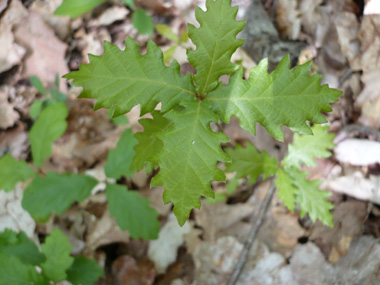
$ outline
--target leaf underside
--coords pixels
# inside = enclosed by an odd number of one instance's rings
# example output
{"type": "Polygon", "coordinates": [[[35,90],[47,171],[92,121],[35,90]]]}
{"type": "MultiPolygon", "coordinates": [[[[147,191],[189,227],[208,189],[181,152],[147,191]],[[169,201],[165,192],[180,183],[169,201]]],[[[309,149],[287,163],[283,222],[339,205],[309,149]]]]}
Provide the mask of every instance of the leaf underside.
{"type": "Polygon", "coordinates": [[[179,75],[179,64],[175,61],[168,67],[164,64],[162,52],[152,41],[148,41],[147,52],[145,55],[141,55],[139,45],[132,38],[128,37],[126,41],[126,48],[123,52],[116,46],[106,42],[104,44],[104,54],[100,56],[89,55],[90,63],[85,65],[81,65],[79,71],[74,71],[64,76],[67,79],[74,79],[73,85],[85,88],[79,97],[84,98],[90,98],[97,99],[94,109],[105,108],[109,109],[114,107],[114,118],[128,112],[135,106],[140,104],[142,114],[153,111],[158,103],[162,101],[162,111],[168,110],[179,104],[183,100],[195,100],[195,89],[190,75],[183,77],[179,75]]]}
{"type": "Polygon", "coordinates": [[[174,212],[178,220],[180,225],[183,225],[188,217],[192,208],[200,208],[201,204],[200,199],[201,196],[214,197],[214,193],[211,188],[210,184],[212,180],[223,181],[225,178],[224,174],[217,166],[217,161],[229,161],[228,157],[222,150],[220,146],[221,142],[227,142],[228,138],[223,134],[213,132],[210,127],[210,122],[217,122],[218,118],[210,111],[209,103],[202,101],[196,102],[187,102],[183,108],[175,109],[167,113],[165,117],[172,121],[173,125],[164,132],[156,136],[162,141],[164,146],[159,157],[160,172],[152,179],[152,185],[165,187],[163,198],[165,203],[173,202],[174,206],[174,212]]]}
{"type": "Polygon", "coordinates": [[[239,118],[240,124],[244,129],[255,135],[256,128],[254,124],[259,123],[266,128],[268,132],[278,140],[283,140],[282,125],[288,126],[292,130],[301,134],[312,134],[310,127],[306,123],[307,120],[320,124],[327,122],[321,113],[331,111],[330,103],[337,101],[341,91],[331,89],[326,85],[320,86],[321,76],[319,75],[309,76],[309,63],[294,68],[289,71],[289,55],[282,59],[277,68],[274,72],[268,74],[268,59],[262,60],[257,67],[252,68],[248,81],[243,79],[241,69],[231,77],[230,82],[227,86],[220,85],[214,91],[210,93],[206,99],[213,103],[216,112],[224,122],[228,123],[231,117],[235,116],[239,118]]]}
{"type": "Polygon", "coordinates": [[[231,57],[238,47],[244,43],[244,39],[236,39],[237,34],[245,27],[245,21],[235,21],[238,10],[237,6],[231,8],[231,0],[225,0],[221,1],[206,1],[207,12],[197,7],[195,12],[196,18],[200,25],[199,29],[188,23],[188,31],[189,37],[196,46],[196,51],[188,50],[188,60],[197,71],[194,79],[200,94],[206,94],[216,87],[219,78],[223,75],[232,75],[239,67],[231,62],[231,57]]]}

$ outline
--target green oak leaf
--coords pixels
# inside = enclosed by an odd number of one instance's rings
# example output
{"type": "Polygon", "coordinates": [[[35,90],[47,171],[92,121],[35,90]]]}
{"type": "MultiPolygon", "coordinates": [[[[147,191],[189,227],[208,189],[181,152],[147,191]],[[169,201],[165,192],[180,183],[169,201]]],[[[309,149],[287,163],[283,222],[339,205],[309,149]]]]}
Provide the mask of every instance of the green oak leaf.
{"type": "Polygon", "coordinates": [[[229,140],[224,134],[213,132],[210,127],[210,122],[217,122],[218,119],[211,111],[208,103],[203,101],[189,102],[184,103],[184,107],[172,110],[164,116],[174,122],[173,125],[164,132],[158,134],[157,138],[163,142],[164,146],[159,157],[160,172],[152,179],[152,185],[165,187],[163,198],[165,203],[173,202],[174,206],[174,212],[180,225],[183,225],[190,214],[192,208],[200,208],[201,204],[200,199],[201,196],[214,197],[214,193],[211,188],[210,184],[212,180],[223,181],[225,178],[224,174],[217,166],[217,161],[229,161],[228,157],[221,149],[220,144],[229,140]]]}
{"type": "Polygon", "coordinates": [[[66,271],[70,268],[74,261],[74,258],[70,256],[73,246],[68,242],[68,237],[63,234],[59,229],[55,229],[46,239],[45,243],[41,245],[41,249],[46,257],[46,261],[40,265],[43,273],[48,279],[54,282],[58,282],[66,279],[67,276],[66,271]]]}
{"type": "Polygon", "coordinates": [[[5,285],[9,284],[20,285],[46,285],[50,283],[42,277],[36,270],[33,265],[27,265],[20,260],[15,256],[12,255],[8,256],[1,252],[0,253],[0,283],[5,285]]]}
{"type": "Polygon", "coordinates": [[[79,71],[71,72],[63,77],[67,79],[74,79],[73,84],[84,89],[80,96],[82,98],[92,98],[97,99],[94,109],[105,108],[110,108],[114,107],[114,118],[128,112],[135,106],[141,104],[141,113],[144,114],[153,111],[158,103],[162,101],[162,111],[167,111],[177,105],[183,100],[195,100],[195,88],[190,75],[183,77],[179,74],[179,64],[175,61],[168,67],[164,64],[162,51],[151,41],[148,42],[147,51],[146,55],[141,55],[139,45],[132,38],[128,37],[126,41],[126,48],[123,52],[116,46],[105,41],[104,48],[104,54],[100,56],[89,55],[90,63],[85,65],[81,65],[79,71]]]}
{"type": "Polygon", "coordinates": [[[289,70],[289,56],[285,56],[279,64],[276,70],[268,75],[268,59],[262,60],[257,67],[252,68],[249,79],[245,81],[242,77],[242,68],[230,78],[230,82],[227,86],[219,85],[218,88],[211,92],[206,99],[212,102],[214,108],[217,113],[224,122],[228,123],[231,117],[234,116],[239,117],[240,125],[246,130],[255,135],[255,124],[259,123],[266,128],[268,132],[278,140],[283,140],[282,125],[288,126],[292,130],[301,134],[313,134],[306,121],[308,120],[318,124],[325,123],[326,120],[321,113],[331,111],[330,103],[337,101],[341,91],[331,89],[326,85],[320,86],[321,75],[308,76],[310,63],[301,65],[289,70]]]}
{"type": "Polygon", "coordinates": [[[304,171],[303,172],[295,170],[287,170],[288,174],[292,177],[294,181],[293,183],[298,189],[297,197],[297,201],[300,206],[300,210],[301,218],[307,214],[309,215],[311,220],[314,222],[318,219],[325,225],[333,227],[333,216],[330,211],[334,205],[325,199],[331,195],[331,193],[327,191],[322,191],[317,188],[321,185],[321,180],[316,180],[308,181],[307,178],[308,173],[304,171]]]}
{"type": "Polygon", "coordinates": [[[143,132],[136,133],[135,136],[139,143],[134,148],[136,153],[133,159],[131,168],[139,171],[144,168],[148,162],[155,164],[159,163],[155,159],[160,152],[164,144],[158,139],[154,136],[159,132],[164,131],[172,125],[170,120],[164,118],[162,113],[158,111],[151,112],[153,119],[140,119],[139,122],[144,128],[143,132]]]}
{"type": "Polygon", "coordinates": [[[73,174],[69,173],[65,174],[58,174],[50,171],[45,177],[36,177],[27,187],[24,193],[22,204],[23,208],[28,211],[37,222],[46,222],[49,218],[52,212],[54,212],[59,215],[65,212],[71,205],[75,201],[82,202],[91,194],[91,190],[95,187],[98,181],[92,177],[78,174],[73,174]]]}
{"type": "Polygon", "coordinates": [[[111,215],[116,218],[118,224],[122,230],[127,230],[133,238],[153,239],[157,239],[160,226],[158,219],[157,221],[158,213],[153,208],[149,207],[150,201],[146,198],[142,197],[135,191],[128,191],[125,186],[111,184],[107,184],[106,194],[109,205],[109,210],[111,215]]]}
{"type": "Polygon", "coordinates": [[[92,285],[104,274],[103,271],[94,259],[88,259],[83,256],[77,256],[74,260],[73,264],[67,271],[67,280],[74,285],[78,284],[83,285],[92,285]]]}
{"type": "Polygon", "coordinates": [[[235,150],[227,149],[226,152],[230,155],[232,160],[231,164],[227,164],[226,172],[236,172],[236,178],[241,178],[249,176],[249,183],[251,184],[255,183],[260,175],[263,174],[263,179],[266,179],[270,176],[275,175],[276,171],[278,170],[279,164],[275,158],[269,156],[269,155],[265,150],[260,153],[251,143],[247,143],[247,147],[245,148],[236,143],[235,150]]]}
{"type": "Polygon", "coordinates": [[[24,182],[36,175],[33,169],[24,161],[18,161],[8,154],[6,154],[0,158],[0,190],[3,190],[7,192],[12,191],[18,182],[24,182]]]}
{"type": "Polygon", "coordinates": [[[36,266],[45,261],[45,257],[38,249],[35,243],[29,239],[23,231],[17,233],[5,228],[4,232],[0,233],[0,253],[1,253],[7,256],[14,256],[16,257],[25,264],[30,265],[36,266]]]}
{"type": "Polygon", "coordinates": [[[62,4],[54,11],[54,15],[63,16],[70,16],[71,18],[75,18],[83,14],[84,13],[92,10],[99,5],[107,1],[105,0],[64,0],[62,4]]]}
{"type": "Polygon", "coordinates": [[[207,0],[206,5],[207,11],[203,11],[201,8],[197,7],[195,12],[196,18],[200,25],[199,29],[188,23],[188,35],[197,48],[194,51],[188,50],[188,60],[197,71],[194,80],[198,87],[199,94],[204,95],[216,87],[220,76],[225,75],[232,75],[239,67],[231,62],[231,57],[238,47],[244,43],[244,39],[236,39],[237,34],[245,27],[245,21],[236,21],[235,18],[238,11],[238,7],[231,7],[231,0],[215,1],[211,0],[207,0]]]}
{"type": "Polygon", "coordinates": [[[293,138],[293,143],[289,146],[287,155],[282,162],[283,167],[299,167],[301,163],[309,167],[316,166],[315,158],[326,158],[331,156],[331,152],[328,150],[335,147],[333,140],[335,136],[333,133],[328,134],[329,126],[324,126],[316,125],[312,127],[312,129],[314,135],[312,136],[295,134],[293,138]]]}
{"type": "Polygon", "coordinates": [[[42,111],[37,120],[32,127],[29,135],[31,146],[31,150],[34,164],[38,167],[42,166],[47,158],[52,154],[52,145],[54,141],[63,135],[67,127],[66,117],[68,116],[68,109],[64,103],[56,103],[47,107],[42,111]]]}
{"type": "Polygon", "coordinates": [[[117,144],[116,148],[109,151],[106,165],[105,166],[105,170],[106,176],[110,178],[119,179],[123,176],[127,177],[133,174],[133,170],[130,170],[132,160],[135,154],[134,146],[137,144],[137,139],[133,135],[131,129],[126,129],[122,134],[117,144]]]}
{"type": "Polygon", "coordinates": [[[283,200],[283,204],[291,211],[294,212],[296,204],[296,197],[298,193],[298,189],[295,185],[294,181],[292,177],[288,175],[288,173],[282,169],[279,169],[277,173],[277,178],[276,176],[275,184],[278,189],[278,197],[283,200]]]}

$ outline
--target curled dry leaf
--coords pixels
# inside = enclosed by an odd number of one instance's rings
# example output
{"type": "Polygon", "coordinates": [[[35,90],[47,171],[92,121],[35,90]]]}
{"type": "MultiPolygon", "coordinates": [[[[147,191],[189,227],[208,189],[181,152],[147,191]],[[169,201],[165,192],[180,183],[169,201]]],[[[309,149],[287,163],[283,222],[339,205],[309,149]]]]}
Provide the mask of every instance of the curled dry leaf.
{"type": "Polygon", "coordinates": [[[276,21],[277,27],[282,36],[287,38],[291,40],[296,40],[299,36],[301,28],[300,12],[298,9],[298,5],[297,0],[280,0],[277,2],[276,13],[276,21]]]}
{"type": "Polygon", "coordinates": [[[338,177],[327,182],[327,187],[332,190],[339,193],[343,193],[350,196],[361,200],[370,201],[377,204],[380,204],[380,177],[371,175],[369,179],[365,178],[362,172],[357,171],[349,175],[338,177]]]}
{"type": "Polygon", "coordinates": [[[111,24],[117,21],[124,20],[129,13],[129,11],[126,7],[122,7],[114,6],[105,10],[98,18],[91,20],[90,21],[88,25],[89,27],[93,27],[106,26],[111,24]]]}
{"type": "Polygon", "coordinates": [[[371,164],[380,163],[380,142],[372,141],[365,139],[348,139],[339,143],[335,148],[335,155],[338,161],[342,163],[348,163],[352,165],[359,166],[367,166],[371,164]]]}

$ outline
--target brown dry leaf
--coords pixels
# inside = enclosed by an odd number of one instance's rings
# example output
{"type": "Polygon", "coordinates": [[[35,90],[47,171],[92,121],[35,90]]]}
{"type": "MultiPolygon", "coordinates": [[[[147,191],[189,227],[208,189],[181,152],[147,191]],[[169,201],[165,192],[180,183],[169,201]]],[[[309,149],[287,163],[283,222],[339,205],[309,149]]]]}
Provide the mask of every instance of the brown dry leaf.
{"type": "Polygon", "coordinates": [[[367,206],[365,202],[357,201],[356,200],[344,202],[336,206],[333,213],[334,215],[334,229],[323,225],[319,222],[315,224],[312,230],[312,233],[309,239],[317,244],[323,251],[326,257],[328,257],[330,262],[337,263],[341,257],[346,255],[350,247],[351,241],[361,236],[363,232],[363,224],[367,214],[367,206]]]}
{"type": "Polygon", "coordinates": [[[338,161],[342,163],[348,163],[355,166],[367,166],[373,164],[380,163],[380,142],[368,140],[369,139],[348,139],[341,142],[336,146],[334,150],[335,156],[338,161]]]}
{"type": "Polygon", "coordinates": [[[23,193],[23,189],[22,182],[16,185],[14,190],[8,193],[4,191],[0,190],[0,233],[7,228],[11,229],[17,232],[22,231],[26,233],[28,237],[32,238],[34,236],[34,232],[36,224],[28,212],[23,209],[21,204],[23,193]]]}
{"type": "Polygon", "coordinates": [[[38,0],[40,1],[35,1],[31,4],[29,9],[39,14],[50,27],[54,30],[58,37],[62,40],[66,39],[70,34],[71,30],[70,23],[70,16],[58,16],[54,15],[54,11],[62,4],[62,0],[38,0]]]}
{"type": "Polygon", "coordinates": [[[5,92],[0,90],[0,129],[5,129],[11,127],[16,123],[20,116],[19,115],[14,109],[13,105],[12,104],[8,102],[8,94],[5,92]]]}
{"type": "Polygon", "coordinates": [[[298,5],[297,0],[277,0],[276,15],[276,21],[277,27],[282,37],[286,37],[291,40],[295,40],[298,39],[300,33],[301,27],[300,11],[298,9],[298,5]]]}
{"type": "Polygon", "coordinates": [[[98,18],[90,20],[88,24],[88,27],[93,27],[106,26],[118,21],[124,20],[129,13],[129,10],[125,7],[114,6],[105,10],[98,18]]]}
{"type": "Polygon", "coordinates": [[[157,14],[161,14],[169,11],[173,6],[173,1],[161,0],[138,0],[138,2],[141,2],[145,8],[152,10],[157,14]]]}
{"type": "Polygon", "coordinates": [[[380,48],[379,50],[380,42],[380,15],[364,15],[360,28],[358,37],[359,37],[361,44],[361,50],[359,55],[357,59],[358,63],[357,63],[360,68],[365,74],[380,69],[380,48]]]}
{"type": "Polygon", "coordinates": [[[354,173],[344,176],[337,177],[327,181],[325,186],[338,193],[342,193],[361,200],[370,201],[377,204],[380,204],[380,177],[378,176],[370,175],[369,179],[364,176],[362,172],[356,170],[354,173]]]}
{"type": "Polygon", "coordinates": [[[360,42],[358,38],[358,33],[360,25],[357,19],[355,14],[347,12],[343,12],[334,16],[334,21],[337,31],[339,43],[342,50],[342,52],[347,59],[351,67],[354,71],[358,69],[356,57],[360,54],[360,42]]]}
{"type": "MultiPolygon", "coordinates": [[[[23,76],[28,77],[34,75],[40,78],[41,81],[46,82],[54,82],[55,78],[58,73],[61,76],[69,72],[65,58],[65,54],[67,47],[67,45],[59,40],[55,35],[53,30],[48,26],[45,23],[40,15],[34,12],[29,12],[31,13],[18,24],[15,30],[15,34],[16,42],[28,50],[28,55],[24,62],[23,76]]],[[[61,84],[63,91],[66,91],[65,79],[61,79],[61,84]]]]}
{"type": "Polygon", "coordinates": [[[139,190],[139,194],[149,199],[151,202],[150,206],[158,212],[160,216],[165,217],[170,213],[172,206],[171,204],[164,204],[163,200],[163,196],[164,188],[162,187],[153,187],[150,189],[141,189],[139,190]]]}
{"type": "Polygon", "coordinates": [[[88,230],[88,234],[86,240],[86,247],[85,251],[92,252],[100,246],[118,242],[124,243],[128,243],[130,238],[129,233],[121,230],[117,224],[116,220],[112,217],[107,208],[104,212],[103,216],[99,219],[97,219],[93,215],[93,222],[88,230]]]}
{"type": "Polygon", "coordinates": [[[140,260],[138,262],[131,256],[127,255],[123,255],[116,259],[112,264],[112,274],[113,284],[147,285],[151,285],[155,283],[154,282],[156,274],[154,270],[154,266],[152,262],[146,259],[140,260]]]}
{"type": "Polygon", "coordinates": [[[24,124],[19,124],[16,128],[12,128],[11,130],[0,132],[0,154],[8,153],[14,157],[20,159],[27,159],[29,143],[28,135],[25,130],[26,128],[24,124]]]}

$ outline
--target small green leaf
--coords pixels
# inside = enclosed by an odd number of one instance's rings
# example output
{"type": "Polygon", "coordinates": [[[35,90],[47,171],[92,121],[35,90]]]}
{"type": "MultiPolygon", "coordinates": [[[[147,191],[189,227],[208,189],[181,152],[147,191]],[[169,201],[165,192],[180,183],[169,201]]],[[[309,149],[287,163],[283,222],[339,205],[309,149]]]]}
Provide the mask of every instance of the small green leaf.
{"type": "Polygon", "coordinates": [[[66,279],[67,276],[66,271],[70,268],[74,261],[74,257],[71,257],[71,253],[73,246],[68,242],[68,237],[63,234],[59,229],[55,229],[46,239],[45,243],[41,247],[42,252],[46,255],[46,260],[41,266],[43,273],[48,279],[54,282],[58,282],[66,279]]]}
{"type": "Polygon", "coordinates": [[[296,194],[297,196],[299,190],[298,189],[295,185],[293,178],[286,173],[283,169],[279,169],[277,173],[277,176],[275,182],[276,187],[278,187],[278,197],[283,200],[283,204],[291,211],[294,212],[294,211],[296,204],[296,194]]]}
{"type": "Polygon", "coordinates": [[[226,172],[236,172],[236,178],[243,178],[249,175],[249,183],[251,184],[255,183],[260,175],[263,174],[263,179],[268,179],[266,178],[273,175],[278,171],[279,164],[275,158],[269,156],[269,155],[265,150],[260,153],[256,149],[251,143],[247,143],[247,147],[245,148],[237,144],[234,150],[228,148],[226,151],[231,157],[232,163],[227,165],[226,172]]]}
{"type": "Polygon", "coordinates": [[[67,100],[67,95],[58,91],[53,89],[54,90],[50,90],[51,96],[52,94],[52,99],[54,99],[56,103],[57,102],[66,102],[67,100]]]}
{"type": "Polygon", "coordinates": [[[236,191],[239,186],[239,180],[235,178],[234,178],[230,180],[229,180],[226,186],[226,192],[229,196],[230,195],[236,192],[236,191]]]}
{"type": "Polygon", "coordinates": [[[43,108],[43,105],[44,101],[42,100],[38,100],[33,102],[30,108],[30,116],[33,120],[37,118],[41,112],[43,108]]]}
{"type": "Polygon", "coordinates": [[[0,190],[3,190],[7,192],[12,191],[18,182],[24,182],[31,178],[35,176],[34,170],[24,161],[18,161],[8,154],[6,154],[0,158],[0,190]]]}
{"type": "Polygon", "coordinates": [[[70,16],[71,18],[75,18],[83,14],[84,13],[92,10],[99,5],[107,1],[105,0],[64,0],[62,4],[55,10],[54,15],[63,16],[70,16]]]}
{"type": "Polygon", "coordinates": [[[331,195],[331,193],[327,191],[322,191],[317,188],[321,185],[321,180],[315,180],[309,181],[307,178],[308,172],[301,172],[295,170],[291,171],[287,171],[294,180],[294,184],[298,189],[297,201],[300,205],[300,210],[301,218],[307,214],[309,215],[311,220],[314,222],[318,219],[324,224],[328,226],[333,227],[333,216],[330,211],[334,205],[325,199],[331,195]]]}
{"type": "Polygon", "coordinates": [[[259,65],[251,70],[249,79],[245,81],[242,77],[242,68],[230,78],[230,83],[226,86],[220,85],[215,90],[210,93],[206,99],[212,102],[216,112],[224,122],[229,122],[231,117],[235,116],[239,118],[240,124],[244,129],[255,135],[255,124],[259,123],[266,128],[268,132],[278,140],[283,140],[282,125],[288,126],[292,130],[302,134],[313,134],[310,128],[306,121],[309,120],[318,124],[325,123],[326,120],[321,113],[331,111],[330,103],[337,101],[339,96],[342,92],[334,89],[330,89],[327,85],[320,86],[320,82],[323,77],[319,75],[309,76],[309,63],[289,69],[289,56],[285,56],[281,61],[275,71],[268,75],[268,59],[262,60],[259,65]]]}
{"type": "Polygon", "coordinates": [[[23,208],[28,211],[37,222],[46,222],[49,218],[52,212],[55,212],[58,216],[66,211],[74,201],[82,202],[91,194],[91,190],[95,187],[98,182],[97,180],[89,176],[74,174],[58,174],[50,171],[45,177],[37,177],[29,184],[24,193],[22,204],[23,208]]]}
{"type": "Polygon", "coordinates": [[[182,44],[187,43],[189,39],[189,36],[187,31],[185,30],[181,35],[179,43],[182,44]]]}
{"type": "Polygon", "coordinates": [[[59,90],[60,84],[60,78],[58,72],[55,77],[55,85],[57,89],[58,90],[59,90]]]}
{"type": "Polygon", "coordinates": [[[153,34],[154,28],[154,23],[151,17],[147,14],[145,10],[140,9],[136,9],[133,13],[132,17],[133,25],[137,30],[139,34],[144,34],[150,36],[153,34]]]}
{"type": "Polygon", "coordinates": [[[135,6],[135,0],[124,0],[122,1],[126,4],[125,5],[131,8],[134,8],[135,6]]]}
{"type": "Polygon", "coordinates": [[[289,145],[288,154],[281,163],[286,167],[299,167],[301,163],[309,167],[316,166],[315,158],[326,158],[331,156],[331,152],[328,150],[335,147],[333,140],[335,136],[332,132],[331,134],[328,133],[329,127],[325,126],[316,125],[312,127],[313,135],[302,135],[294,134],[293,143],[289,145]]]}
{"type": "Polygon", "coordinates": [[[144,128],[143,132],[136,133],[135,136],[139,143],[134,148],[136,153],[133,159],[131,168],[139,171],[145,167],[149,161],[154,164],[158,163],[156,159],[157,155],[162,151],[163,144],[160,140],[155,137],[157,133],[165,130],[171,126],[171,121],[163,117],[163,114],[158,111],[151,112],[153,119],[140,119],[139,122],[144,128]]]}
{"type": "Polygon", "coordinates": [[[17,257],[12,255],[8,256],[0,252],[0,284],[8,285],[34,285],[32,284],[41,285],[49,284],[42,276],[38,274],[36,270],[33,266],[22,263],[17,257]]]}
{"type": "Polygon", "coordinates": [[[35,243],[28,238],[25,233],[21,231],[21,232],[17,233],[5,228],[4,232],[0,233],[0,253],[1,253],[7,256],[14,256],[27,265],[32,265],[36,266],[45,261],[45,257],[38,249],[35,243]]]}
{"type": "Polygon", "coordinates": [[[46,95],[47,93],[47,91],[43,84],[38,77],[34,76],[31,76],[30,79],[30,81],[33,87],[34,86],[42,95],[46,95]]]}
{"type": "Polygon", "coordinates": [[[219,1],[207,0],[206,5],[207,11],[203,11],[198,6],[195,11],[196,18],[200,25],[199,29],[188,23],[188,33],[191,40],[196,45],[196,49],[192,51],[188,50],[188,57],[189,61],[197,71],[194,77],[195,82],[198,87],[199,94],[204,95],[216,87],[220,76],[225,75],[232,75],[239,67],[231,62],[231,57],[238,47],[244,43],[244,39],[236,39],[237,34],[245,27],[245,21],[235,21],[238,10],[237,6],[231,8],[231,0],[225,0],[219,1]]]}
{"type": "Polygon", "coordinates": [[[105,42],[104,46],[105,50],[103,56],[90,56],[90,64],[81,66],[79,70],[63,76],[68,79],[74,79],[73,85],[85,88],[80,97],[83,98],[92,98],[97,99],[94,109],[105,108],[109,109],[114,107],[114,117],[127,113],[135,106],[140,104],[141,108],[141,113],[145,114],[153,111],[158,103],[162,101],[162,111],[164,112],[179,104],[183,100],[188,100],[195,99],[195,88],[192,83],[192,78],[188,73],[186,77],[180,76],[179,71],[180,65],[175,61],[168,67],[164,65],[162,52],[152,41],[148,41],[147,52],[144,56],[140,54],[140,48],[137,42],[128,37],[126,41],[126,49],[122,52],[118,47],[105,42]]]}
{"type": "Polygon", "coordinates": [[[153,239],[157,239],[160,226],[158,219],[157,221],[158,213],[149,206],[150,202],[147,198],[142,197],[135,191],[129,191],[124,186],[112,184],[107,184],[106,194],[109,205],[109,210],[111,215],[116,218],[118,224],[122,230],[127,230],[133,238],[153,239]]]}
{"type": "Polygon", "coordinates": [[[122,133],[121,137],[118,142],[116,148],[109,151],[106,165],[105,166],[105,170],[106,176],[110,178],[119,179],[123,176],[127,177],[133,174],[133,170],[130,170],[132,160],[135,154],[134,148],[137,143],[137,139],[133,135],[131,129],[127,129],[122,133]]]}
{"type": "Polygon", "coordinates": [[[64,103],[56,103],[49,106],[42,111],[38,119],[32,127],[30,133],[30,139],[32,155],[34,164],[38,167],[42,166],[47,158],[52,154],[52,143],[57,139],[63,135],[66,129],[67,125],[66,118],[68,115],[68,109],[64,103]]]}
{"type": "Polygon", "coordinates": [[[196,102],[187,102],[183,104],[183,108],[174,109],[166,114],[165,117],[173,122],[172,126],[163,132],[158,134],[157,138],[163,142],[164,146],[159,156],[160,171],[153,179],[151,183],[154,186],[164,186],[165,190],[163,195],[164,203],[172,202],[174,205],[174,212],[180,225],[184,224],[189,216],[192,208],[200,208],[201,205],[200,196],[214,197],[214,193],[211,188],[211,180],[224,181],[225,175],[217,166],[218,161],[226,162],[230,159],[221,149],[221,143],[229,140],[224,134],[213,132],[210,127],[210,122],[217,122],[218,118],[212,113],[207,102],[203,101],[196,102]]]}
{"type": "Polygon", "coordinates": [[[78,284],[83,285],[92,285],[103,275],[103,271],[94,259],[88,259],[83,256],[78,256],[74,258],[74,262],[71,267],[67,271],[67,280],[74,285],[78,284]]]}
{"type": "Polygon", "coordinates": [[[176,43],[179,43],[180,39],[179,39],[178,35],[173,32],[172,28],[167,25],[163,24],[157,24],[155,27],[158,33],[163,36],[172,41],[176,43]]]}

